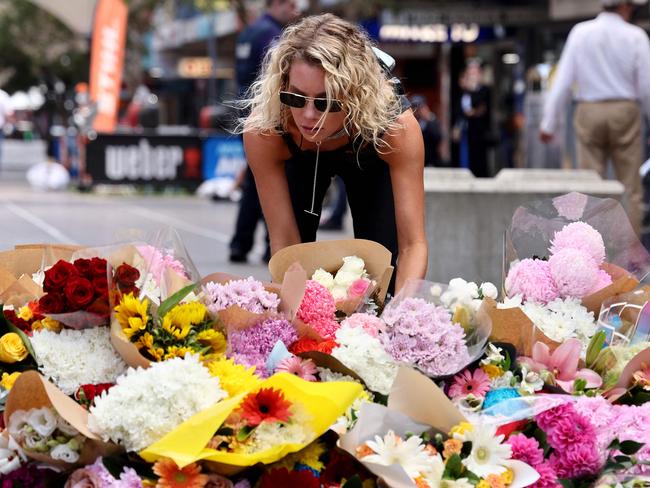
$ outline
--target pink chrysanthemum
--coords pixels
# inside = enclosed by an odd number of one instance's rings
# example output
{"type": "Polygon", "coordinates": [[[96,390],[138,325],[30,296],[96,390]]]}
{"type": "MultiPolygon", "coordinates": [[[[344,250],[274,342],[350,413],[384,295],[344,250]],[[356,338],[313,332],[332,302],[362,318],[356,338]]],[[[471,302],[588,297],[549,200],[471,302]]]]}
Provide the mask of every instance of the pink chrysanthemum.
{"type": "Polygon", "coordinates": [[[549,262],[535,259],[523,259],[512,267],[509,272],[505,282],[506,291],[509,297],[517,295],[521,295],[524,301],[532,301],[545,304],[559,297],[559,293],[550,273],[549,262]]]}
{"type": "Polygon", "coordinates": [[[605,271],[599,268],[597,279],[592,289],[589,293],[590,294],[594,293],[601,290],[606,287],[612,284],[612,279],[610,275],[605,271]]]}
{"type": "Polygon", "coordinates": [[[599,277],[599,270],[598,265],[590,255],[578,249],[571,248],[567,248],[559,251],[551,256],[549,260],[549,265],[550,273],[556,285],[558,291],[561,297],[581,298],[590,293],[599,277]]]}
{"type": "Polygon", "coordinates": [[[584,476],[597,474],[601,469],[603,462],[603,456],[594,444],[584,443],[567,446],[563,451],[555,451],[549,458],[549,462],[557,474],[558,478],[576,478],[584,476]]]}
{"type": "Polygon", "coordinates": [[[309,359],[304,360],[296,356],[292,356],[286,358],[279,362],[276,368],[276,372],[286,372],[297,376],[306,381],[316,381],[317,379],[315,375],[317,373],[317,369],[314,363],[309,359]]]}
{"type": "Polygon", "coordinates": [[[151,274],[158,285],[161,282],[165,269],[171,269],[179,275],[188,279],[188,275],[184,265],[179,261],[168,251],[163,252],[155,247],[148,245],[144,245],[135,247],[144,260],[148,269],[147,272],[151,274]]]}
{"type": "Polygon", "coordinates": [[[560,488],[563,486],[558,483],[558,478],[556,473],[552,466],[546,462],[533,467],[538,473],[540,477],[534,484],[530,485],[530,488],[560,488]]]}
{"type": "Polygon", "coordinates": [[[465,370],[454,377],[454,382],[449,389],[449,396],[453,399],[466,396],[470,394],[483,398],[490,388],[490,378],[481,368],[477,368],[472,375],[470,370],[465,370]]]}
{"type": "Polygon", "coordinates": [[[537,440],[536,439],[527,437],[523,434],[516,434],[508,438],[507,443],[512,447],[512,459],[519,460],[528,464],[533,467],[541,464],[544,460],[543,450],[541,449],[537,440]]]}
{"type": "Polygon", "coordinates": [[[366,332],[373,337],[377,337],[379,331],[384,329],[385,325],[381,319],[374,315],[363,313],[355,313],[343,320],[340,326],[348,326],[357,328],[361,328],[366,332]]]}
{"type": "Polygon", "coordinates": [[[324,338],[334,338],[339,326],[335,319],[336,308],[334,299],[328,289],[317,282],[313,280],[308,280],[306,286],[305,293],[296,315],[296,317],[313,328],[324,338]]]}
{"type": "Polygon", "coordinates": [[[584,222],[574,222],[567,225],[561,230],[555,234],[550,246],[549,250],[551,254],[555,254],[565,249],[578,249],[589,255],[595,262],[599,266],[604,262],[606,254],[604,242],[600,233],[590,225],[584,222]]]}

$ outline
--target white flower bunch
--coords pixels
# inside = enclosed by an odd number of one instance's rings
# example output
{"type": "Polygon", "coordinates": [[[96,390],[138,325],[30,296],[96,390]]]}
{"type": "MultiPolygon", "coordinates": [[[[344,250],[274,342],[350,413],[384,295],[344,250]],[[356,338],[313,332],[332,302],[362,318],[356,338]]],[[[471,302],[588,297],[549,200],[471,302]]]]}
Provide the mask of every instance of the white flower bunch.
{"type": "Polygon", "coordinates": [[[115,350],[110,341],[110,331],[108,327],[95,327],[90,329],[78,330],[65,329],[58,333],[47,330],[35,331],[31,340],[40,372],[47,378],[53,381],[66,395],[72,395],[82,385],[88,384],[111,383],[126,370],[127,366],[115,350]]]}
{"type": "Polygon", "coordinates": [[[13,437],[9,433],[7,429],[0,434],[0,475],[5,475],[19,468],[22,462],[28,461],[22,449],[13,437]]]}
{"type": "Polygon", "coordinates": [[[399,366],[384,349],[379,339],[371,336],[362,327],[352,327],[348,325],[342,325],[336,333],[336,342],[340,345],[333,349],[331,355],[335,357],[346,366],[358,374],[364,381],[370,390],[384,394],[388,394],[397,374],[399,366]]]}
{"type": "Polygon", "coordinates": [[[343,258],[343,265],[334,275],[321,268],[317,269],[314,273],[311,279],[319,283],[330,291],[335,301],[344,300],[348,298],[348,290],[354,282],[360,279],[367,279],[367,273],[365,269],[365,262],[360,258],[356,256],[348,256],[343,258]]]}
{"type": "MultiPolygon", "coordinates": [[[[35,409],[14,411],[10,417],[7,429],[10,437],[16,440],[19,445],[26,450],[47,454],[55,460],[61,460],[68,463],[75,463],[79,458],[81,449],[83,445],[83,437],[79,436],[79,432],[66,421],[53,409],[45,407],[35,409]]],[[[7,445],[9,450],[10,443],[8,441],[7,445]]]]}
{"type": "Polygon", "coordinates": [[[570,338],[578,338],[583,344],[583,354],[586,350],[586,347],[597,328],[593,313],[588,311],[581,303],[580,299],[575,298],[555,299],[545,305],[539,304],[529,301],[522,305],[521,308],[534,324],[538,328],[548,337],[557,342],[563,342],[570,338]]]}
{"type": "Polygon", "coordinates": [[[434,295],[440,294],[440,299],[443,305],[453,313],[457,307],[462,306],[469,308],[472,312],[476,313],[484,297],[496,299],[498,295],[498,291],[495,285],[489,282],[484,282],[479,286],[474,282],[468,282],[461,278],[454,278],[449,282],[448,289],[441,293],[431,290],[434,295]]]}
{"type": "Polygon", "coordinates": [[[227,397],[227,393],[220,387],[219,379],[210,375],[209,371],[200,363],[197,355],[186,354],[185,358],[176,358],[153,364],[148,368],[128,369],[125,375],[118,377],[116,385],[95,400],[95,406],[90,408],[89,427],[104,439],[123,444],[128,451],[138,451],[157,441],[193,415],[227,397]]]}

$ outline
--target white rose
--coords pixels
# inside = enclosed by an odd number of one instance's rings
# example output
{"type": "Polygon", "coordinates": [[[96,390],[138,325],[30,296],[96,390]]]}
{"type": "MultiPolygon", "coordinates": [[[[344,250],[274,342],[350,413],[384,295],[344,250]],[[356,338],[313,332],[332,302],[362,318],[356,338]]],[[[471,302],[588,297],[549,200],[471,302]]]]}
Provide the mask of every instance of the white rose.
{"type": "Polygon", "coordinates": [[[356,256],[348,256],[343,258],[344,263],[340,270],[341,271],[345,271],[355,273],[360,277],[364,274],[365,270],[365,265],[364,260],[356,256]]]}
{"type": "Polygon", "coordinates": [[[358,273],[347,271],[339,270],[334,278],[334,285],[343,287],[347,289],[352,283],[361,277],[358,273]]]}
{"type": "Polygon", "coordinates": [[[495,285],[490,282],[484,282],[486,283],[482,283],[480,287],[483,297],[487,297],[489,298],[496,299],[498,295],[498,291],[495,285]]]}
{"type": "Polygon", "coordinates": [[[347,298],[347,287],[343,286],[335,285],[330,291],[335,301],[344,300],[347,298]]]}
{"type": "Polygon", "coordinates": [[[328,272],[321,268],[318,268],[314,273],[311,279],[317,282],[326,288],[331,289],[334,284],[334,278],[332,274],[328,272]]]}

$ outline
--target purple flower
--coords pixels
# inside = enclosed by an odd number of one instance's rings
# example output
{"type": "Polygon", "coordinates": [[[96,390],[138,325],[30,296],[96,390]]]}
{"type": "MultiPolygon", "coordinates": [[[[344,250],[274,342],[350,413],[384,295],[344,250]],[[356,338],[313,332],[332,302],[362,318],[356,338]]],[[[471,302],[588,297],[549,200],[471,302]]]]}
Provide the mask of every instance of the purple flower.
{"type": "Polygon", "coordinates": [[[534,484],[530,485],[530,488],[561,488],[562,485],[559,484],[557,480],[558,478],[556,473],[552,466],[549,463],[545,462],[544,463],[534,466],[534,469],[539,473],[540,477],[534,484]]]}
{"type": "Polygon", "coordinates": [[[470,360],[465,340],[464,330],[457,324],[452,323],[450,314],[444,307],[439,307],[420,298],[409,297],[399,301],[397,304],[386,307],[381,318],[388,325],[380,337],[382,344],[388,353],[396,360],[414,365],[428,375],[433,376],[439,376],[454,373],[462,369],[470,360]]]}
{"type": "Polygon", "coordinates": [[[507,443],[511,445],[512,451],[512,459],[519,460],[528,464],[533,467],[535,467],[543,463],[544,460],[543,451],[540,447],[538,441],[533,438],[529,438],[522,434],[518,434],[509,437],[507,443]]]}
{"type": "Polygon", "coordinates": [[[39,467],[32,463],[24,465],[2,477],[2,483],[1,488],[14,488],[15,486],[19,486],[23,488],[46,488],[49,482],[57,473],[49,468],[39,467]]]}
{"type": "Polygon", "coordinates": [[[225,284],[210,282],[206,284],[204,288],[209,300],[208,308],[214,314],[231,306],[238,306],[252,313],[260,314],[267,311],[276,312],[279,305],[280,300],[276,294],[266,291],[262,283],[249,276],[248,278],[239,280],[233,280],[225,284]]]}
{"type": "Polygon", "coordinates": [[[603,461],[602,456],[595,444],[584,443],[571,445],[560,451],[553,452],[549,458],[549,463],[553,467],[559,478],[576,478],[596,474],[600,471],[603,461]]]}

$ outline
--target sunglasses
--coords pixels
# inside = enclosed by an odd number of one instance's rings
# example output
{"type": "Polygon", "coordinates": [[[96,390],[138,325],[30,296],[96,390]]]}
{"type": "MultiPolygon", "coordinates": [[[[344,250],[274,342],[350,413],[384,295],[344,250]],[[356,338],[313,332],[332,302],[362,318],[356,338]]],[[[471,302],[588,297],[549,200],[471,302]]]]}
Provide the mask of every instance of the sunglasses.
{"type": "Polygon", "coordinates": [[[280,93],[280,100],[283,104],[293,108],[303,108],[308,101],[313,101],[315,109],[323,113],[327,110],[329,101],[331,104],[328,111],[332,112],[338,112],[342,110],[342,105],[340,101],[334,99],[330,100],[326,98],[318,98],[308,97],[290,92],[282,91],[280,93]]]}

